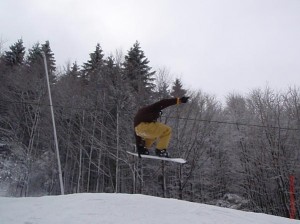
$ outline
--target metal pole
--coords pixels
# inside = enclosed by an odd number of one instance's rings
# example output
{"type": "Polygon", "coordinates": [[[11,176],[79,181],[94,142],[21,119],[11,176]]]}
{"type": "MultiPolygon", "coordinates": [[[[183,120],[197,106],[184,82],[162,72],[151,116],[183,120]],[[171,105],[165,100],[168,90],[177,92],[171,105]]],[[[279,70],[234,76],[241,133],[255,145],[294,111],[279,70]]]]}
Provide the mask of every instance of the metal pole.
{"type": "Polygon", "coordinates": [[[61,192],[62,195],[64,195],[64,190],[62,174],[60,159],[58,144],[56,129],[56,127],[55,123],[53,107],[51,94],[49,78],[47,65],[46,56],[44,52],[42,50],[42,54],[44,61],[45,70],[46,76],[48,89],[48,93],[49,97],[50,105],[52,120],[54,136],[56,151],[58,164],[59,176],[61,192]]]}

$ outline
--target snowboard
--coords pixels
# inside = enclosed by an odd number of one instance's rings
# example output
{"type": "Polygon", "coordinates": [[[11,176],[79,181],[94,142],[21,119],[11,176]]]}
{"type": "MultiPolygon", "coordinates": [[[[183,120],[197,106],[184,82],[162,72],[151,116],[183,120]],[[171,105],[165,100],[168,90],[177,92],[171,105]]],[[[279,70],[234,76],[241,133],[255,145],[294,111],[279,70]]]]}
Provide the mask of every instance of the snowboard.
{"type": "MultiPolygon", "coordinates": [[[[179,163],[184,164],[187,162],[185,159],[181,158],[176,158],[162,157],[151,155],[145,155],[141,154],[141,158],[144,158],[153,159],[167,161],[179,163]]],[[[127,153],[132,155],[135,156],[139,157],[140,156],[136,153],[128,151],[126,151],[127,153]]]]}

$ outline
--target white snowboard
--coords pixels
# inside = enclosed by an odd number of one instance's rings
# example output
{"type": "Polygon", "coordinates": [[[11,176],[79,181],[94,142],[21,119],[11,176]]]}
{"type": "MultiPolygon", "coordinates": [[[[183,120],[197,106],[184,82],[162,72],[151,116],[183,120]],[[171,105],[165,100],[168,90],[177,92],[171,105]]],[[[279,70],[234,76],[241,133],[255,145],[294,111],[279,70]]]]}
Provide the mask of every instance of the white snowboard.
{"type": "MultiPolygon", "coordinates": [[[[185,159],[181,158],[172,158],[162,157],[151,155],[143,155],[142,153],[141,157],[144,158],[146,158],[160,160],[168,161],[173,162],[179,163],[183,164],[187,162],[185,159]]],[[[126,151],[127,153],[138,157],[138,154],[133,152],[127,151],[126,151]]]]}

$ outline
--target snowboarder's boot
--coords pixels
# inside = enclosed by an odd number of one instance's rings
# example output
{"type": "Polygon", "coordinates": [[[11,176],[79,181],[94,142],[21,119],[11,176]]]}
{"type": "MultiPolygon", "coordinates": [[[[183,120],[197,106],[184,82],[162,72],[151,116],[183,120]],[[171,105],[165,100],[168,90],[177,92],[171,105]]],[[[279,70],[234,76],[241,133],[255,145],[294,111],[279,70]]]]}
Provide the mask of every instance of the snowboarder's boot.
{"type": "Polygon", "coordinates": [[[165,150],[167,149],[161,149],[163,150],[156,149],[155,152],[157,156],[162,157],[167,157],[168,159],[169,156],[167,151],[165,150]]]}
{"type": "Polygon", "coordinates": [[[141,155],[149,155],[149,150],[145,147],[139,147],[138,150],[138,154],[141,155]]]}

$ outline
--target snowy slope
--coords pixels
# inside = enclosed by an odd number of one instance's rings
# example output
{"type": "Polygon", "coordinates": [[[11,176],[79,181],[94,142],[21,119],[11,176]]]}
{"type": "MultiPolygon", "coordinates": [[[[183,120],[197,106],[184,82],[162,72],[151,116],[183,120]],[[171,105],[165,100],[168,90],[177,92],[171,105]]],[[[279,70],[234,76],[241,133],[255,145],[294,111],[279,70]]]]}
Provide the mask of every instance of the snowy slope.
{"type": "Polygon", "coordinates": [[[97,224],[177,224],[191,224],[195,223],[200,224],[211,224],[215,223],[219,224],[281,224],[300,223],[298,220],[291,220],[286,218],[240,211],[201,204],[188,202],[172,199],[166,199],[147,196],[143,195],[111,194],[75,194],[71,195],[37,197],[33,198],[12,198],[0,197],[0,223],[5,224],[97,224]]]}

